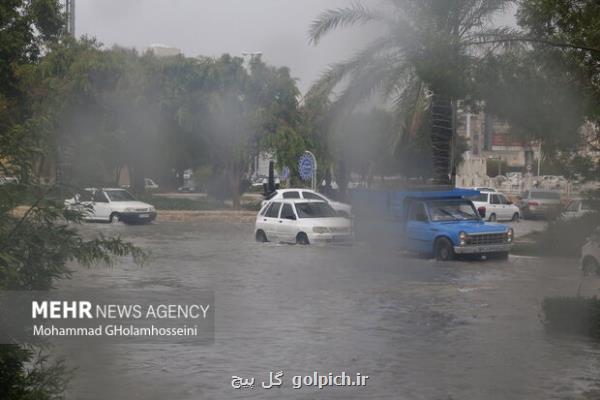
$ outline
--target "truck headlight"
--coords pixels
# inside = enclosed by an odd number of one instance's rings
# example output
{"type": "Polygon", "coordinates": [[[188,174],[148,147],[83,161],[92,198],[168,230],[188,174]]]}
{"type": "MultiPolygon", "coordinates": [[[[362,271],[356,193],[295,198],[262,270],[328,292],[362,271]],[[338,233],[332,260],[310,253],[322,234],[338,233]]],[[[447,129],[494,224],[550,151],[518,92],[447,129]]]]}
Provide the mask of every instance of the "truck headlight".
{"type": "Polygon", "coordinates": [[[326,227],[322,227],[318,226],[317,227],[313,227],[313,232],[316,233],[320,234],[324,233],[328,233],[329,231],[330,230],[326,227]]]}
{"type": "Polygon", "coordinates": [[[459,234],[459,242],[461,246],[462,246],[466,245],[468,237],[468,234],[465,232],[461,231],[459,234]]]}
{"type": "Polygon", "coordinates": [[[512,243],[514,236],[514,230],[511,228],[509,228],[507,232],[507,241],[508,243],[512,243]]]}

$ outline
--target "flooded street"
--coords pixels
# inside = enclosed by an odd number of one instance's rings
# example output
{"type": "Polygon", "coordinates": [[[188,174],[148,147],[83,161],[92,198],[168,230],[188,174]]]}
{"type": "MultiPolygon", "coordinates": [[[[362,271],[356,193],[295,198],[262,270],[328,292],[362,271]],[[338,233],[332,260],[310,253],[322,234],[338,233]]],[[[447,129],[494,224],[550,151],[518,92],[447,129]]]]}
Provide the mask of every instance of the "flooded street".
{"type": "MultiPolygon", "coordinates": [[[[214,345],[115,345],[99,348],[61,349],[71,366],[78,367],[67,399],[281,399],[474,399],[591,399],[600,397],[600,346],[581,338],[548,336],[539,320],[540,302],[546,296],[575,295],[581,278],[575,260],[552,260],[512,256],[509,262],[460,262],[440,263],[396,253],[384,253],[361,243],[350,246],[297,246],[254,243],[251,224],[161,223],[144,226],[97,224],[83,225],[85,234],[116,233],[153,253],[153,260],[141,267],[123,261],[112,268],[77,269],[72,279],[59,285],[126,290],[139,288],[179,290],[192,288],[215,291],[216,319],[214,345]],[[366,387],[292,389],[291,376],[311,375],[313,371],[369,375],[366,387]],[[259,386],[272,370],[285,372],[283,388],[265,390],[259,386]],[[232,375],[257,378],[259,384],[253,389],[234,390],[231,385],[232,375]]],[[[583,293],[593,295],[595,282],[584,282],[583,293]]]]}

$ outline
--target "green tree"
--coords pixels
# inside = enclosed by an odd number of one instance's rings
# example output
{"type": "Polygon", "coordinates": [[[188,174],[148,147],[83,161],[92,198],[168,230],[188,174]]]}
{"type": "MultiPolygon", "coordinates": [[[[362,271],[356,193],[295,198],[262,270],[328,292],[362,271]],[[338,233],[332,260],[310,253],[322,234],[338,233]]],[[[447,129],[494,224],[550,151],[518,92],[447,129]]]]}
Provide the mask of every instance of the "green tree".
{"type": "Polygon", "coordinates": [[[507,8],[511,1],[433,0],[390,0],[378,10],[359,4],[323,12],[311,26],[310,35],[313,42],[317,44],[324,35],[338,28],[365,23],[379,23],[385,27],[385,33],[347,61],[337,64],[327,72],[317,84],[316,90],[329,93],[347,78],[351,81],[337,99],[338,108],[352,107],[376,93],[382,94],[386,100],[391,100],[395,107],[400,135],[411,135],[418,131],[420,124],[428,117],[431,121],[430,139],[435,177],[440,183],[449,183],[450,166],[453,131],[452,102],[466,97],[472,90],[473,73],[478,61],[478,40],[491,29],[491,17],[507,8]]]}
{"type": "MultiPolygon", "coordinates": [[[[63,215],[62,205],[51,200],[48,195],[51,188],[39,184],[34,166],[44,152],[54,152],[45,136],[46,120],[36,115],[37,103],[33,98],[44,94],[31,92],[32,88],[40,88],[35,84],[41,52],[57,43],[62,27],[62,17],[58,1],[46,0],[17,1],[9,0],[0,4],[0,174],[19,176],[19,183],[0,185],[0,290],[39,290],[50,289],[54,281],[69,276],[67,262],[74,261],[89,265],[99,262],[111,260],[113,256],[133,255],[138,262],[145,256],[140,250],[120,240],[102,237],[83,239],[74,227],[79,220],[79,215],[63,215]],[[33,204],[20,214],[15,211],[16,207],[28,203],[33,204]]],[[[62,364],[50,364],[37,346],[0,345],[0,398],[15,400],[61,398],[66,381],[62,364]]]]}

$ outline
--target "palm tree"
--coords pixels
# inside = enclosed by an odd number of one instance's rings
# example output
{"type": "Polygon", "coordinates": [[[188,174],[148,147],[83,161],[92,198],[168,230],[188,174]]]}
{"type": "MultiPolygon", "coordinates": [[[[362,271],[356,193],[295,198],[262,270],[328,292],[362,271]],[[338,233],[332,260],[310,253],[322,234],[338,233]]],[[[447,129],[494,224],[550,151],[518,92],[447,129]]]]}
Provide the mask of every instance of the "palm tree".
{"type": "Polygon", "coordinates": [[[437,183],[450,184],[449,176],[451,168],[453,131],[453,106],[455,101],[467,96],[473,84],[472,74],[478,59],[491,48],[485,39],[491,35],[510,34],[508,30],[492,29],[492,17],[508,8],[513,0],[387,0],[378,8],[370,8],[358,3],[342,8],[326,10],[316,18],[310,29],[310,39],[316,46],[323,36],[336,29],[367,23],[378,23],[384,27],[385,33],[349,59],[332,66],[313,87],[309,95],[330,95],[337,87],[344,86],[336,101],[335,108],[350,109],[376,93],[381,95],[394,106],[399,125],[397,140],[415,135],[423,120],[428,116],[431,124],[430,140],[432,148],[434,174],[437,183]]]}

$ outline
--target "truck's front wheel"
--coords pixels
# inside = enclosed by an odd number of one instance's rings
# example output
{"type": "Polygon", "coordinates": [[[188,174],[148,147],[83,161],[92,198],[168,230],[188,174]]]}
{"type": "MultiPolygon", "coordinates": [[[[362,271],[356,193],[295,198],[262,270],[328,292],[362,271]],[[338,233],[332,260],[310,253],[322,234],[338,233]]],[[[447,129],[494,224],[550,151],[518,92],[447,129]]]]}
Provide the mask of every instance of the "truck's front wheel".
{"type": "Polygon", "coordinates": [[[436,240],[434,250],[435,258],[439,261],[445,261],[454,260],[455,256],[453,245],[449,239],[445,238],[440,238],[436,240]]]}

